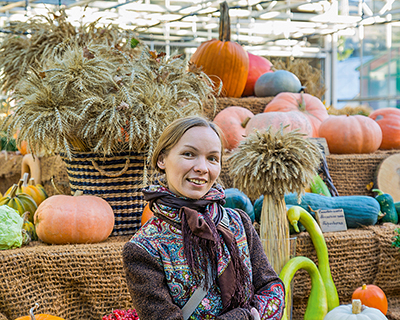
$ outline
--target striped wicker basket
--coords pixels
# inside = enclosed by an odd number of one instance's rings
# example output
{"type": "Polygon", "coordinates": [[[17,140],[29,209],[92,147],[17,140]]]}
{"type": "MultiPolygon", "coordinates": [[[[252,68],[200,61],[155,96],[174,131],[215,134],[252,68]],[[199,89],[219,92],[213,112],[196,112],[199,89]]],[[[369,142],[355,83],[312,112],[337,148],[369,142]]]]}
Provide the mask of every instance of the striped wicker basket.
{"type": "Polygon", "coordinates": [[[115,224],[111,236],[132,235],[140,228],[141,222],[141,217],[145,204],[141,191],[144,186],[144,169],[145,155],[141,153],[127,152],[122,152],[111,156],[98,155],[91,153],[77,153],[70,159],[61,154],[61,159],[65,162],[72,194],[77,190],[83,191],[86,195],[96,195],[106,200],[113,209],[115,217],[115,224]]]}

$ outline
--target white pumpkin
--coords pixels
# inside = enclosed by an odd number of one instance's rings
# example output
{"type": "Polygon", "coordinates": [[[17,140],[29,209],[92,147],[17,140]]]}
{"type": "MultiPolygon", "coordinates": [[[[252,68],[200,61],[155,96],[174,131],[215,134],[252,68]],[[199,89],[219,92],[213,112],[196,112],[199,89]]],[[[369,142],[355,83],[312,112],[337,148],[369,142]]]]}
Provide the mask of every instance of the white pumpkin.
{"type": "Polygon", "coordinates": [[[352,304],[339,306],[330,311],[324,318],[324,320],[388,320],[387,318],[379,309],[362,306],[361,300],[357,299],[352,300],[352,304]]]}

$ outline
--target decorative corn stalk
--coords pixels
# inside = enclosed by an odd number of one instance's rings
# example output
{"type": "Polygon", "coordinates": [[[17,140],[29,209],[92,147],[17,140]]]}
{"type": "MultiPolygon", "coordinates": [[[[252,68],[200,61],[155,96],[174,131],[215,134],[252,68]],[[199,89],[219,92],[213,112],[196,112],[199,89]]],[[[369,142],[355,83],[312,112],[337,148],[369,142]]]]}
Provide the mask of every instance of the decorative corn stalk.
{"type": "Polygon", "coordinates": [[[321,154],[318,145],[304,138],[304,135],[297,130],[291,131],[283,130],[287,127],[281,127],[279,131],[271,127],[263,131],[255,131],[242,141],[230,159],[230,171],[234,186],[244,192],[252,199],[256,199],[262,195],[264,195],[260,224],[260,234],[264,250],[274,270],[279,274],[283,267],[290,259],[289,226],[284,198],[285,193],[295,192],[300,196],[316,174],[320,161],[321,154]]]}

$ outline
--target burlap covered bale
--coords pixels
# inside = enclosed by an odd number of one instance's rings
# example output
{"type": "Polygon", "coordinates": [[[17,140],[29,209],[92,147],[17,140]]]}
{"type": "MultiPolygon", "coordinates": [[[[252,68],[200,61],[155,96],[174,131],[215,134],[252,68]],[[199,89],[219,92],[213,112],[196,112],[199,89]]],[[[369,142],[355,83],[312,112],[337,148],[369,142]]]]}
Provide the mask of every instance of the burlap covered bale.
{"type": "Polygon", "coordinates": [[[204,107],[204,113],[209,119],[213,120],[216,115],[222,110],[228,107],[233,106],[238,106],[243,107],[248,109],[255,114],[262,113],[267,105],[274,97],[245,97],[241,98],[217,98],[217,105],[215,109],[210,106],[207,103],[204,107]]]}
{"type": "MultiPolygon", "coordinates": [[[[333,279],[338,292],[340,304],[351,304],[351,296],[354,290],[365,283],[378,285],[386,293],[389,302],[390,320],[400,320],[400,269],[398,263],[400,256],[399,249],[391,246],[396,234],[395,229],[400,226],[389,223],[367,227],[363,229],[350,229],[345,232],[338,232],[324,233],[329,255],[330,266],[333,279]]],[[[308,274],[303,270],[299,270],[294,277],[293,320],[303,320],[311,285],[308,274]]],[[[307,232],[302,232],[298,237],[296,255],[308,257],[317,263],[314,246],[307,232]]]]}
{"type": "Polygon", "coordinates": [[[367,154],[345,154],[341,155],[337,154],[331,154],[326,157],[329,170],[332,180],[340,196],[353,195],[362,195],[373,196],[375,195],[368,186],[371,182],[374,183],[376,171],[383,160],[393,154],[400,153],[400,150],[379,150],[375,152],[367,154]]]}
{"type": "Polygon", "coordinates": [[[132,308],[131,298],[128,292],[123,270],[121,253],[123,245],[129,238],[113,237],[102,243],[87,245],[68,245],[50,246],[34,241],[31,246],[10,250],[0,251],[0,311],[9,319],[13,319],[27,314],[37,301],[40,305],[36,313],[43,313],[52,314],[70,320],[76,319],[95,320],[101,319],[103,315],[111,313],[113,309],[124,308],[132,308]]]}

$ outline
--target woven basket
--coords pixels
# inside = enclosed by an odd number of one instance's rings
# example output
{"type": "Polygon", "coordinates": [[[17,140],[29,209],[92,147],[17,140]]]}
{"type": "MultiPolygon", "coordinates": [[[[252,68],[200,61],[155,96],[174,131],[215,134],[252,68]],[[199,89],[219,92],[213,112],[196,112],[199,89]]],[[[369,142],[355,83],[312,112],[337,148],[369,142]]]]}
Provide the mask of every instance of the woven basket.
{"type": "Polygon", "coordinates": [[[145,155],[141,153],[127,152],[122,152],[109,156],[98,155],[91,153],[77,153],[70,159],[61,154],[61,159],[65,162],[72,194],[77,190],[81,190],[87,195],[93,195],[98,196],[106,200],[113,209],[115,217],[115,224],[111,236],[132,235],[141,227],[141,217],[145,204],[141,191],[144,186],[143,182],[145,155]]]}

